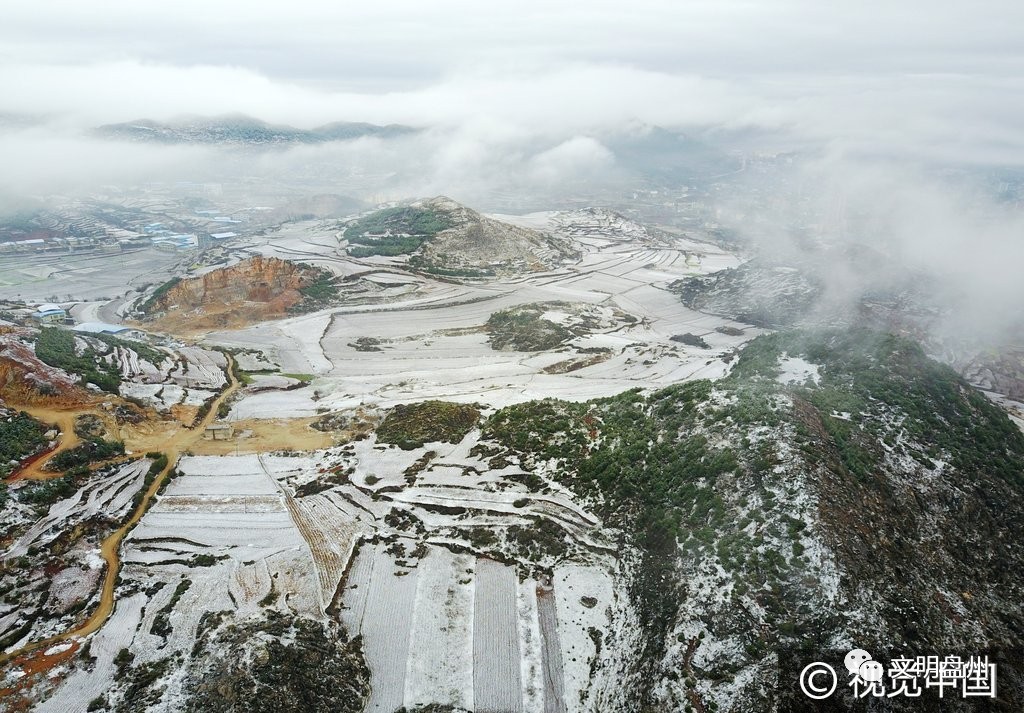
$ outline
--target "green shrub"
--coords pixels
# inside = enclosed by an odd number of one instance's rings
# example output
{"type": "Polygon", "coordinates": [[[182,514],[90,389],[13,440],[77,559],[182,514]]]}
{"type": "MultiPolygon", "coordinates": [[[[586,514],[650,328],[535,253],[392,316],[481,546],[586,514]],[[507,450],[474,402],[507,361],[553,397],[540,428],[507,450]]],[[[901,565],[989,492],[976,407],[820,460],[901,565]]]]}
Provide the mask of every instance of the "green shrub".
{"type": "Polygon", "coordinates": [[[24,412],[10,414],[4,419],[0,419],[0,476],[8,474],[11,470],[9,462],[13,460],[18,461],[43,449],[47,444],[45,437],[47,427],[24,412]]]}
{"type": "Polygon", "coordinates": [[[110,441],[100,438],[95,438],[87,440],[75,447],[57,454],[48,461],[48,467],[53,470],[65,470],[88,465],[95,462],[101,462],[124,454],[124,444],[120,441],[110,441]]]}
{"type": "Polygon", "coordinates": [[[363,258],[376,255],[391,256],[413,253],[427,240],[452,225],[446,216],[431,210],[409,206],[402,206],[381,210],[353,222],[345,229],[344,238],[354,246],[349,248],[349,254],[354,257],[363,258]]]}
{"type": "Polygon", "coordinates": [[[542,306],[530,305],[499,311],[490,315],[486,324],[490,345],[497,350],[511,349],[528,352],[555,349],[572,339],[573,333],[564,326],[542,318],[543,310],[542,306]]]}
{"type": "Polygon", "coordinates": [[[75,349],[75,337],[72,332],[58,328],[42,328],[38,334],[35,345],[36,356],[42,361],[50,365],[63,370],[70,374],[79,376],[87,383],[93,384],[102,390],[112,393],[117,393],[121,382],[120,374],[116,365],[106,363],[100,360],[100,355],[91,347],[87,347],[80,356],[75,349]]]}
{"type": "Polygon", "coordinates": [[[433,400],[414,404],[396,405],[387,415],[377,431],[378,442],[393,444],[407,450],[411,450],[422,446],[427,442],[439,442],[458,443],[479,422],[480,412],[475,406],[433,400]]]}

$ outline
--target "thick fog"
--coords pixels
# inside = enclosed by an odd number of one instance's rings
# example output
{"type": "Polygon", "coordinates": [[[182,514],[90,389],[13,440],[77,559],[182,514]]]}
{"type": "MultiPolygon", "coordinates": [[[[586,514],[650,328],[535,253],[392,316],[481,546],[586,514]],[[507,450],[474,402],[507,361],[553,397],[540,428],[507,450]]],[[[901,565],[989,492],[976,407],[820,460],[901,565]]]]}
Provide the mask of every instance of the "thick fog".
{"type": "MultiPolygon", "coordinates": [[[[1024,5],[1010,2],[938,4],[916,0],[835,5],[804,0],[749,2],[527,2],[497,6],[461,1],[352,4],[236,2],[166,4],[44,1],[6,8],[0,31],[0,156],[0,210],[55,194],[85,193],[103,184],[131,185],[153,180],[234,180],[243,175],[351,195],[371,202],[441,194],[484,205],[493,193],[582,198],[632,190],[643,173],[615,147],[656,127],[684,135],[727,156],[792,152],[795,160],[785,188],[751,174],[720,198],[726,223],[749,244],[783,252],[812,224],[822,239],[872,245],[896,265],[938,276],[959,321],[1003,330],[992,308],[1020,304],[1021,220],[1018,204],[993,193],[990,173],[1024,166],[1024,5]],[[241,114],[305,129],[340,120],[403,124],[419,129],[415,134],[249,152],[205,146],[159,146],[96,139],[89,130],[103,123],[241,114]]],[[[854,296],[863,288],[860,277],[833,267],[836,291],[854,296]]]]}

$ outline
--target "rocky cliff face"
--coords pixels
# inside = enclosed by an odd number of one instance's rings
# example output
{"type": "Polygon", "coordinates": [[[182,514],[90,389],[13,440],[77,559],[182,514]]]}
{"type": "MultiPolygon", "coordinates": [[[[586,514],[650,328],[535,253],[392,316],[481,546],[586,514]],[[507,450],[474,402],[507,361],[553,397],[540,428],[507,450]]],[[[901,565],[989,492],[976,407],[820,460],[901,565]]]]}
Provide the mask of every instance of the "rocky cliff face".
{"type": "Polygon", "coordinates": [[[1015,401],[1024,402],[1024,346],[1019,345],[1007,347],[998,352],[981,354],[964,367],[963,372],[966,378],[981,388],[1003,394],[1015,401]]]}
{"type": "Polygon", "coordinates": [[[0,336],[0,399],[21,405],[77,405],[90,401],[90,395],[67,373],[44,363],[35,354],[30,346],[18,336],[27,338],[30,332],[26,330],[20,333],[11,333],[0,336]]]}
{"type": "Polygon", "coordinates": [[[284,316],[290,312],[301,311],[312,287],[321,283],[326,289],[330,277],[318,268],[275,258],[255,256],[231,266],[217,269],[196,278],[176,281],[158,289],[142,308],[146,314],[159,317],[164,322],[177,322],[190,328],[235,327],[284,316]]]}
{"type": "Polygon", "coordinates": [[[171,308],[188,309],[213,305],[218,303],[259,302],[267,305],[267,309],[282,311],[299,300],[298,288],[303,284],[305,278],[302,270],[297,264],[278,259],[255,256],[232,266],[211,271],[198,278],[179,282],[156,301],[156,310],[166,310],[171,308]]]}

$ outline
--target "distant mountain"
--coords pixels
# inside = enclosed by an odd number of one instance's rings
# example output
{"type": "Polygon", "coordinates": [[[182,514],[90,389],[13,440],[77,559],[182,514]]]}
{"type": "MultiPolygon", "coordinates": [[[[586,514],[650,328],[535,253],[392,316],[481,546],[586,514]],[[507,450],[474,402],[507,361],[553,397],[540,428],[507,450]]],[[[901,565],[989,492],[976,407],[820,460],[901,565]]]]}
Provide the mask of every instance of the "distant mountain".
{"type": "Polygon", "coordinates": [[[366,204],[359,200],[348,196],[333,194],[319,194],[290,199],[286,204],[268,212],[265,217],[269,223],[283,222],[291,220],[303,220],[325,218],[342,218],[366,209],[366,204]]]}
{"type": "Polygon", "coordinates": [[[170,144],[221,144],[247,146],[313,144],[369,137],[390,138],[417,132],[413,127],[393,124],[384,126],[358,122],[337,122],[307,130],[285,125],[270,124],[251,117],[238,115],[217,117],[195,117],[164,123],[146,119],[97,127],[92,132],[95,136],[110,139],[170,144]]]}
{"type": "Polygon", "coordinates": [[[653,179],[676,181],[700,180],[734,172],[742,166],[739,159],[716,146],[691,135],[655,126],[646,125],[619,132],[602,139],[603,144],[615,154],[617,165],[653,179]]]}
{"type": "Polygon", "coordinates": [[[5,111],[0,111],[0,130],[16,130],[29,128],[37,125],[44,121],[44,117],[36,115],[5,111]]]}

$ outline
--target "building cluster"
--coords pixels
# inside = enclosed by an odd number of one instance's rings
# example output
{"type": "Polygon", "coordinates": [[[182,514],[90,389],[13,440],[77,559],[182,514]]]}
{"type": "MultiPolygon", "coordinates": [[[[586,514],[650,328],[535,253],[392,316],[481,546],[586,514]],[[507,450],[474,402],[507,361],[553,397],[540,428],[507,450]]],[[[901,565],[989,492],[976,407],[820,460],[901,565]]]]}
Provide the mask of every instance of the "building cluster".
{"type": "Polygon", "coordinates": [[[132,200],[116,205],[75,200],[60,208],[41,211],[28,220],[23,219],[9,224],[0,223],[0,256],[55,253],[118,252],[153,247],[166,251],[187,251],[214,245],[240,235],[239,227],[246,222],[246,217],[235,211],[218,208],[196,208],[182,206],[180,200],[159,201],[132,200]]]}
{"type": "Polygon", "coordinates": [[[22,303],[0,301],[0,313],[3,317],[0,321],[0,326],[11,326],[26,325],[67,327],[77,333],[89,335],[110,335],[137,341],[151,341],[150,335],[144,331],[127,325],[102,322],[85,322],[77,323],[67,307],[54,303],[45,303],[34,306],[26,305],[22,303]]]}

